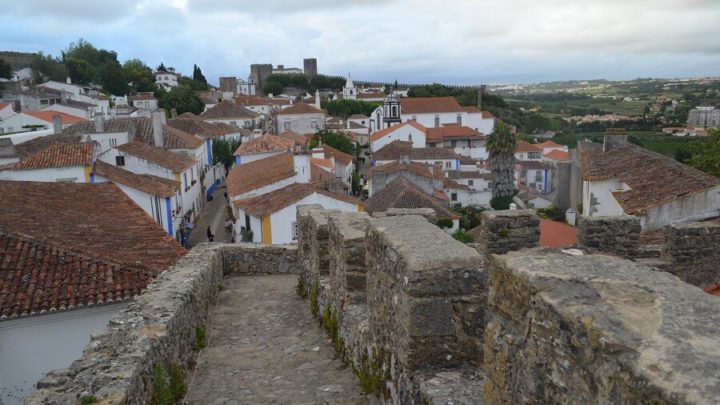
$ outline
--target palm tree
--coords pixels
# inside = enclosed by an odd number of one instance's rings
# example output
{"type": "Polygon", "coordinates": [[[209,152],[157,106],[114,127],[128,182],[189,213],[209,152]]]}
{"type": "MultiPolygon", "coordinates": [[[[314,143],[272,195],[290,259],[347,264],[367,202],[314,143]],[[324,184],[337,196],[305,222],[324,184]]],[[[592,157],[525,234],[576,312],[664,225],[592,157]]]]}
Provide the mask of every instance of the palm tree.
{"type": "Polygon", "coordinates": [[[498,122],[493,131],[487,138],[486,147],[489,153],[489,165],[492,176],[492,193],[493,199],[498,198],[505,198],[512,197],[514,193],[514,162],[515,158],[514,154],[516,146],[515,136],[511,132],[509,127],[502,122],[498,122]]]}

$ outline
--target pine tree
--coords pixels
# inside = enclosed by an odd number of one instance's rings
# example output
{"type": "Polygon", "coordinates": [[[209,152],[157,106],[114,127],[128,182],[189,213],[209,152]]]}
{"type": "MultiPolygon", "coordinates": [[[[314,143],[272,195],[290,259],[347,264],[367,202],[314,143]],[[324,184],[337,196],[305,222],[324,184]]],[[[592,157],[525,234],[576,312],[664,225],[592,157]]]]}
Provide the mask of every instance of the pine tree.
{"type": "Polygon", "coordinates": [[[492,191],[493,199],[498,198],[511,198],[514,193],[514,163],[515,159],[514,154],[516,146],[515,137],[506,124],[499,122],[495,127],[494,131],[487,137],[487,149],[489,153],[489,164],[491,172],[493,184],[492,191]]]}
{"type": "Polygon", "coordinates": [[[167,72],[167,68],[165,67],[164,63],[160,62],[162,63],[157,67],[157,71],[162,72],[167,72]]]}

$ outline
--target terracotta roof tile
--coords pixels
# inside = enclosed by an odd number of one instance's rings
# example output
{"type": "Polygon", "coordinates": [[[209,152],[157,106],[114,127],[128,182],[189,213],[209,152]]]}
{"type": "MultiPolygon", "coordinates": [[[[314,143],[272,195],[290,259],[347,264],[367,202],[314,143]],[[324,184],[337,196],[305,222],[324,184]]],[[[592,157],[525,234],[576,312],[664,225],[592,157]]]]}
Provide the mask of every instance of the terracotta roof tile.
{"type": "Polygon", "coordinates": [[[373,160],[379,161],[390,160],[398,160],[403,156],[407,156],[413,160],[457,159],[460,159],[460,156],[450,149],[441,147],[435,148],[413,148],[411,142],[405,141],[395,140],[377,151],[372,156],[373,160]]]}
{"type": "Polygon", "coordinates": [[[379,172],[388,173],[392,173],[400,171],[407,171],[425,177],[434,178],[433,169],[425,164],[416,162],[402,163],[398,161],[394,161],[389,163],[375,166],[370,169],[371,173],[379,172]]]}
{"type": "Polygon", "coordinates": [[[135,141],[118,146],[117,149],[119,150],[169,169],[176,173],[181,173],[195,165],[196,161],[191,158],[159,148],[135,141]]]}
{"type": "MultiPolygon", "coordinates": [[[[154,140],[152,123],[152,119],[144,117],[139,118],[125,118],[109,119],[104,121],[104,132],[115,133],[127,133],[130,127],[131,121],[135,129],[134,136],[134,140],[150,145],[154,145],[154,140]]],[[[162,147],[168,149],[194,149],[202,145],[203,141],[197,137],[173,128],[167,125],[163,125],[163,143],[162,147]]],[[[79,135],[92,134],[96,133],[95,127],[95,123],[91,121],[86,121],[69,126],[63,130],[63,135],[79,135]]]]}
{"type": "Polygon", "coordinates": [[[295,142],[292,140],[284,137],[268,134],[266,134],[260,137],[244,143],[240,145],[234,153],[236,155],[245,155],[283,151],[290,151],[294,148],[295,142]]]}
{"type": "Polygon", "coordinates": [[[417,98],[407,97],[400,99],[401,110],[402,114],[416,114],[431,113],[454,112],[463,112],[463,109],[454,97],[435,97],[417,98]]]}
{"type": "Polygon", "coordinates": [[[184,115],[180,117],[168,120],[167,125],[178,130],[206,139],[215,139],[223,136],[226,132],[218,126],[207,122],[192,114],[192,117],[184,115]]]}
{"type": "Polygon", "coordinates": [[[294,183],[280,189],[252,198],[234,201],[234,205],[240,207],[246,212],[256,217],[261,217],[269,215],[297,202],[310,195],[317,193],[342,201],[361,206],[361,202],[356,198],[346,194],[336,193],[321,189],[311,184],[294,183]]]}
{"type": "Polygon", "coordinates": [[[564,151],[556,149],[555,149],[544,155],[545,157],[553,160],[564,161],[569,161],[570,157],[569,152],[564,151]]]}
{"type": "Polygon", "coordinates": [[[62,144],[76,144],[80,143],[82,139],[80,135],[71,135],[59,134],[57,135],[51,135],[35,138],[15,145],[16,154],[21,158],[27,157],[37,153],[50,146],[62,144]]]}
{"type": "Polygon", "coordinates": [[[276,113],[278,115],[284,115],[307,114],[325,114],[326,112],[325,110],[319,109],[309,104],[302,102],[298,102],[288,107],[281,110],[276,113]]]}
{"type": "Polygon", "coordinates": [[[228,100],[224,100],[201,114],[200,117],[204,119],[230,119],[245,118],[252,119],[258,117],[257,113],[234,103],[234,102],[228,100]]]}
{"type": "Polygon", "coordinates": [[[180,182],[146,174],[137,174],[116,166],[111,165],[99,160],[95,162],[93,173],[106,178],[113,182],[137,189],[151,195],[157,195],[161,197],[172,197],[180,190],[180,182]]]}
{"type": "Polygon", "coordinates": [[[484,139],[484,135],[472,128],[466,126],[452,125],[445,125],[441,127],[428,128],[426,138],[428,142],[440,142],[446,139],[450,140],[455,139],[484,139]]]}
{"type": "Polygon", "coordinates": [[[365,210],[370,213],[387,211],[390,208],[431,208],[435,211],[438,218],[451,218],[454,216],[441,200],[427,194],[403,177],[398,177],[381,190],[365,201],[365,210]]]}
{"type": "Polygon", "coordinates": [[[341,164],[346,166],[352,163],[353,159],[352,155],[343,152],[339,150],[328,145],[322,145],[321,147],[325,154],[326,158],[333,157],[337,163],[341,164]]]}
{"type": "Polygon", "coordinates": [[[372,134],[369,138],[370,142],[373,142],[381,138],[407,126],[411,126],[415,128],[424,133],[427,131],[427,128],[413,120],[409,120],[404,122],[384,129],[376,132],[372,134]]]}
{"type": "Polygon", "coordinates": [[[537,144],[537,146],[544,149],[547,148],[561,148],[564,146],[559,144],[551,140],[547,140],[539,144],[537,144]]]}
{"type": "Polygon", "coordinates": [[[184,249],[113,183],[93,184],[28,182],[18,181],[0,181],[0,192],[3,202],[0,206],[0,276],[0,312],[6,316],[22,316],[45,310],[107,302],[131,297],[146,285],[151,276],[167,269],[186,253],[184,249]]]}
{"type": "Polygon", "coordinates": [[[300,134],[296,132],[292,131],[286,131],[279,134],[278,136],[289,139],[293,140],[297,144],[302,145],[307,147],[311,140],[313,134],[300,134]]]}
{"type": "Polygon", "coordinates": [[[455,179],[477,179],[492,180],[492,174],[483,172],[483,173],[479,172],[461,171],[449,171],[448,174],[448,178],[455,179]]]}
{"type": "Polygon", "coordinates": [[[91,165],[93,161],[94,154],[94,150],[97,144],[94,142],[85,142],[87,143],[64,144],[54,144],[22,159],[20,161],[3,166],[4,169],[17,170],[52,168],[69,167],[91,165]]]}
{"type": "Polygon", "coordinates": [[[293,155],[289,154],[280,154],[248,163],[242,164],[233,168],[230,172],[226,181],[229,195],[234,196],[242,194],[256,189],[294,176],[295,172],[293,155]]]}
{"type": "Polygon", "coordinates": [[[448,178],[444,178],[443,181],[443,187],[447,189],[449,189],[470,190],[470,187],[466,185],[460,184],[448,178]]]}
{"type": "Polygon", "coordinates": [[[647,209],[682,198],[720,185],[720,179],[714,177],[662,155],[632,144],[628,144],[604,153],[601,145],[597,144],[585,151],[581,151],[580,157],[583,180],[594,181],[615,178],[629,186],[631,190],[612,193],[627,214],[634,215],[643,215],[647,209]]]}
{"type": "Polygon", "coordinates": [[[708,293],[716,296],[720,296],[720,283],[716,283],[712,285],[705,288],[704,287],[704,291],[708,293]]]}
{"type": "Polygon", "coordinates": [[[540,246],[559,248],[576,245],[578,232],[577,228],[566,224],[546,219],[541,219],[540,224],[540,246]]]}
{"type": "Polygon", "coordinates": [[[62,125],[74,124],[74,123],[87,121],[85,119],[71,115],[61,112],[53,111],[49,111],[39,111],[23,112],[26,114],[49,123],[53,123],[53,117],[56,115],[60,115],[62,125]]]}
{"type": "Polygon", "coordinates": [[[542,148],[523,140],[517,140],[516,143],[516,148],[515,152],[542,152],[542,148]]]}

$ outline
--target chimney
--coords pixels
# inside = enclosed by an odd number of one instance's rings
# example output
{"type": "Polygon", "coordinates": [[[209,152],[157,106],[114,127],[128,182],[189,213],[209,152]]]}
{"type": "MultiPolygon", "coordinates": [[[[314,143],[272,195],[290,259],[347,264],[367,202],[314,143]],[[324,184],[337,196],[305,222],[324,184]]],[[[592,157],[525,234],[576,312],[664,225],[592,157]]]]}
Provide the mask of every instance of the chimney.
{"type": "Polygon", "coordinates": [[[171,118],[176,118],[178,114],[177,115],[177,111],[176,108],[172,108],[171,111],[171,118]]]}
{"type": "Polygon", "coordinates": [[[66,84],[72,84],[71,79],[69,76],[66,78],[66,84]]]}
{"type": "Polygon", "coordinates": [[[94,117],[95,131],[96,133],[100,133],[104,132],[104,116],[101,114],[96,114],[94,117]]]}
{"type": "Polygon", "coordinates": [[[61,134],[62,132],[62,122],[60,114],[56,114],[52,116],[53,122],[53,133],[56,134],[61,134]]]}
{"type": "Polygon", "coordinates": [[[316,90],[315,95],[315,108],[320,109],[321,107],[320,101],[320,97],[319,90],[316,90]]]}
{"type": "Polygon", "coordinates": [[[409,164],[410,162],[410,158],[409,153],[404,152],[400,155],[399,162],[401,164],[409,164]]]}
{"type": "Polygon", "coordinates": [[[603,152],[607,152],[616,149],[620,148],[627,144],[627,135],[621,134],[605,134],[603,141],[603,152]]]}
{"type": "Polygon", "coordinates": [[[132,118],[130,118],[127,131],[128,133],[128,142],[133,142],[135,138],[136,132],[135,120],[132,118]]]}
{"type": "Polygon", "coordinates": [[[152,112],[153,145],[162,149],[163,145],[163,136],[162,132],[163,118],[164,114],[162,111],[152,112]]]}

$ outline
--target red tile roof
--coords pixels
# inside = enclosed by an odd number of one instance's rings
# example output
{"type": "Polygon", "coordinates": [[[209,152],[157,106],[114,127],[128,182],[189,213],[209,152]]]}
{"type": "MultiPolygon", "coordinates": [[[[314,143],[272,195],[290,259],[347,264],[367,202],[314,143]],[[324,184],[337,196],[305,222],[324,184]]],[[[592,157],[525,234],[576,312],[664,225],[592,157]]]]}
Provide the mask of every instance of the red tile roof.
{"type": "Polygon", "coordinates": [[[32,111],[23,113],[26,114],[49,123],[53,123],[53,117],[56,115],[60,115],[62,125],[72,124],[80,122],[87,121],[87,120],[82,118],[67,114],[62,112],[50,111],[32,111]]]}
{"type": "Polygon", "coordinates": [[[230,196],[240,195],[264,186],[292,177],[296,174],[294,164],[293,154],[280,154],[248,163],[242,164],[233,168],[230,172],[226,180],[228,192],[230,196]]]}
{"type": "Polygon", "coordinates": [[[5,108],[11,105],[8,103],[0,102],[0,110],[5,108]]]}
{"type": "Polygon", "coordinates": [[[293,140],[295,144],[303,145],[307,147],[313,135],[311,134],[300,134],[296,132],[292,131],[286,131],[279,134],[278,136],[289,139],[293,140]]]}
{"type": "Polygon", "coordinates": [[[113,182],[127,186],[144,192],[151,195],[157,195],[161,197],[173,197],[180,188],[180,182],[146,174],[137,174],[99,160],[95,162],[93,173],[106,178],[113,182]]]}
{"type": "Polygon", "coordinates": [[[443,181],[443,187],[447,189],[449,189],[470,190],[470,187],[466,185],[460,184],[455,181],[448,178],[444,178],[443,181]]]}
{"type": "Polygon", "coordinates": [[[547,148],[561,148],[564,146],[559,144],[551,140],[547,140],[539,144],[537,144],[537,146],[544,149],[547,148]]]}
{"type": "Polygon", "coordinates": [[[333,157],[337,163],[341,164],[346,166],[352,163],[353,159],[352,155],[343,152],[339,150],[328,145],[322,145],[321,147],[325,154],[326,158],[333,157]]]}
{"type": "Polygon", "coordinates": [[[387,185],[383,189],[376,193],[365,202],[365,210],[370,213],[387,211],[390,208],[431,208],[435,211],[438,218],[450,218],[455,217],[440,199],[429,195],[403,177],[399,177],[387,185]]]}
{"type": "Polygon", "coordinates": [[[440,127],[432,128],[428,128],[426,140],[429,142],[440,142],[446,139],[450,140],[453,139],[484,139],[484,137],[481,133],[474,129],[466,126],[462,126],[451,124],[440,127]]]}
{"type": "MultiPolygon", "coordinates": [[[[209,123],[203,120],[199,117],[191,113],[186,113],[178,117],[168,120],[167,125],[171,127],[192,135],[200,137],[204,139],[213,139],[221,137],[228,132],[216,124],[209,123]]],[[[237,132],[238,128],[235,128],[235,132],[237,132]]]]}
{"type": "Polygon", "coordinates": [[[63,144],[56,144],[52,145],[24,158],[17,162],[0,167],[1,169],[18,170],[69,167],[91,165],[93,161],[93,151],[97,144],[94,142],[85,142],[87,143],[63,144]]]}
{"type": "Polygon", "coordinates": [[[416,162],[402,163],[399,160],[384,164],[375,166],[370,169],[370,173],[380,172],[388,174],[400,171],[408,171],[417,175],[430,178],[436,177],[432,168],[425,164],[416,162]]]}
{"type": "Polygon", "coordinates": [[[516,143],[516,148],[515,152],[542,152],[542,149],[535,145],[523,140],[517,140],[516,143]]]}
{"type": "Polygon", "coordinates": [[[411,142],[405,141],[395,140],[372,154],[372,158],[376,161],[393,160],[398,160],[403,156],[407,156],[413,160],[425,160],[446,159],[459,160],[460,156],[450,149],[441,147],[421,148],[413,148],[411,142]]]}
{"type": "Polygon", "coordinates": [[[334,169],[334,165],[332,161],[333,160],[327,159],[311,158],[310,160],[312,164],[327,168],[328,169],[334,169]]]}
{"type": "Polygon", "coordinates": [[[373,142],[381,138],[407,126],[411,126],[415,128],[424,133],[427,131],[427,128],[413,120],[409,120],[404,122],[384,129],[376,132],[372,134],[369,138],[370,142],[373,142]]]}
{"type": "Polygon", "coordinates": [[[415,114],[432,113],[455,112],[463,112],[463,109],[454,97],[437,97],[417,98],[407,97],[400,99],[401,110],[402,114],[415,114]]]}
{"type": "MultiPolygon", "coordinates": [[[[104,132],[114,133],[119,132],[127,133],[130,128],[132,122],[134,129],[134,139],[149,145],[154,145],[153,127],[151,118],[142,117],[140,118],[125,118],[109,119],[104,121],[104,132]]],[[[203,144],[203,140],[188,133],[177,130],[167,125],[163,125],[163,143],[162,147],[168,149],[194,149],[203,144]]],[[[96,133],[95,127],[95,123],[91,121],[86,121],[71,125],[63,130],[63,136],[74,136],[96,133]]]]}
{"type": "Polygon", "coordinates": [[[148,161],[169,169],[176,173],[181,173],[195,165],[196,161],[191,158],[159,148],[136,141],[124,144],[117,147],[118,150],[125,152],[131,155],[148,161]]]}
{"type": "Polygon", "coordinates": [[[337,200],[361,206],[361,202],[356,198],[346,194],[336,193],[321,189],[311,184],[295,183],[279,189],[259,196],[232,202],[247,213],[256,217],[263,217],[274,213],[315,193],[318,193],[337,200]]]}
{"type": "Polygon", "coordinates": [[[283,137],[270,134],[266,134],[260,137],[244,143],[240,145],[234,153],[234,155],[246,155],[264,153],[283,151],[292,151],[295,144],[293,140],[283,137]]]}
{"type": "Polygon", "coordinates": [[[716,283],[712,285],[705,288],[704,287],[704,291],[708,293],[716,296],[720,296],[720,283],[716,283]]]}
{"type": "Polygon", "coordinates": [[[631,190],[614,192],[613,195],[628,215],[644,215],[647,209],[716,187],[720,184],[720,179],[709,175],[666,156],[648,150],[636,145],[630,144],[606,152],[602,152],[602,145],[596,144],[580,153],[581,168],[583,180],[594,181],[615,178],[629,186],[631,190]]]}
{"type": "Polygon", "coordinates": [[[560,161],[566,161],[570,160],[570,157],[569,152],[564,151],[556,149],[555,149],[544,155],[547,158],[560,161]]]}
{"type": "Polygon", "coordinates": [[[200,117],[204,119],[233,119],[244,118],[253,119],[257,117],[257,113],[234,103],[228,100],[224,100],[201,114],[200,117]]]}
{"type": "Polygon", "coordinates": [[[308,114],[326,114],[326,110],[318,109],[316,107],[306,103],[302,102],[298,102],[288,107],[277,112],[276,115],[285,115],[308,114]]]}
{"type": "Polygon", "coordinates": [[[553,247],[558,248],[571,246],[577,244],[577,239],[578,231],[575,227],[562,223],[546,219],[541,219],[540,224],[540,246],[553,247]]]}

